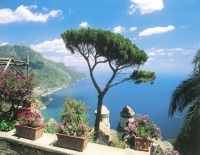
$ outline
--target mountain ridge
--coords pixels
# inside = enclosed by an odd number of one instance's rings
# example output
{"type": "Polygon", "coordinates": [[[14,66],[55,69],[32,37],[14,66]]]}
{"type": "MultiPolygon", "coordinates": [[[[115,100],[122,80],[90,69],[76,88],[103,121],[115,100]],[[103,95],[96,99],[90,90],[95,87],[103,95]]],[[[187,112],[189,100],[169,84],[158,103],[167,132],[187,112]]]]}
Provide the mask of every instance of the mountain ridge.
{"type": "MultiPolygon", "coordinates": [[[[83,79],[86,78],[86,75],[82,73],[75,68],[73,67],[65,66],[64,63],[58,62],[54,62],[51,60],[49,60],[44,57],[40,53],[35,51],[31,48],[21,44],[17,45],[8,45],[0,46],[0,57],[9,58],[16,60],[26,61],[26,56],[28,53],[29,59],[29,70],[33,72],[35,75],[35,80],[42,89],[64,87],[72,85],[75,82],[83,79]]],[[[0,67],[4,67],[2,66],[0,66],[0,67]]]]}

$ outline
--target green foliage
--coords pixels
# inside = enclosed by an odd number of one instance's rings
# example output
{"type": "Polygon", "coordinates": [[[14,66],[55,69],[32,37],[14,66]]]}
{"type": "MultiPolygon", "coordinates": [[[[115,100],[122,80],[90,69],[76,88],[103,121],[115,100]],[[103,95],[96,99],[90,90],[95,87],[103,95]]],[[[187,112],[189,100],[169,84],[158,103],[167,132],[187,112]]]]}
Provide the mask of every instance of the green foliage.
{"type": "Polygon", "coordinates": [[[143,82],[145,83],[147,82],[151,82],[149,83],[153,84],[155,79],[156,79],[155,73],[154,72],[139,70],[135,70],[130,77],[131,77],[132,80],[135,81],[135,84],[139,84],[143,82]]]}
{"type": "Polygon", "coordinates": [[[195,104],[189,107],[183,123],[180,131],[178,135],[174,145],[175,149],[182,153],[194,154],[198,152],[199,154],[200,152],[200,147],[199,149],[200,139],[200,133],[199,135],[200,127],[200,100],[196,102],[195,103],[195,104]]]}
{"type": "Polygon", "coordinates": [[[90,134],[88,141],[92,143],[95,143],[94,136],[95,136],[95,132],[91,131],[90,134]]]}
{"type": "Polygon", "coordinates": [[[126,145],[126,143],[116,138],[110,143],[110,146],[118,148],[125,149],[126,145]]]}
{"type": "Polygon", "coordinates": [[[85,114],[87,114],[88,106],[81,101],[76,101],[78,100],[74,99],[70,96],[66,98],[66,100],[63,105],[62,111],[60,115],[61,115],[61,120],[64,120],[70,123],[87,123],[88,119],[88,116],[85,114]]]}
{"type": "Polygon", "coordinates": [[[14,129],[14,124],[16,123],[16,119],[10,116],[5,116],[7,117],[1,118],[0,123],[0,131],[9,131],[13,129],[14,129]]]}
{"type": "Polygon", "coordinates": [[[116,64],[114,66],[131,65],[129,66],[136,65],[140,65],[144,63],[145,63],[148,58],[147,54],[142,50],[139,50],[137,46],[134,44],[132,44],[131,40],[124,38],[122,35],[113,33],[109,31],[105,31],[100,29],[93,29],[87,28],[89,29],[81,28],[83,29],[75,30],[71,29],[61,34],[62,39],[65,43],[67,49],[71,51],[73,54],[76,51],[80,52],[83,57],[84,54],[85,58],[89,58],[87,54],[92,55],[90,54],[94,54],[94,51],[96,52],[96,56],[99,57],[105,57],[107,62],[108,61],[116,64]],[[81,52],[82,48],[95,49],[95,50],[89,50],[81,52]]]}
{"type": "Polygon", "coordinates": [[[46,123],[45,128],[45,130],[49,133],[54,134],[55,132],[55,125],[53,124],[49,124],[47,125],[46,123]]]}
{"type": "Polygon", "coordinates": [[[187,112],[181,129],[178,135],[174,145],[175,149],[179,151],[180,153],[185,154],[200,154],[200,146],[199,148],[200,140],[200,133],[199,135],[200,127],[200,100],[199,96],[200,92],[200,50],[198,50],[193,60],[194,67],[194,71],[192,73],[189,78],[181,82],[176,88],[173,93],[171,97],[170,107],[168,112],[169,116],[173,116],[175,111],[177,110],[180,112],[187,108],[187,112]]]}
{"type": "Polygon", "coordinates": [[[191,74],[189,78],[181,82],[176,88],[173,92],[172,97],[171,95],[171,100],[169,110],[168,112],[169,116],[173,116],[174,113],[177,109],[180,113],[181,112],[186,108],[189,106],[187,105],[193,104],[193,102],[198,100],[199,99],[200,89],[200,72],[195,72],[191,74]]]}

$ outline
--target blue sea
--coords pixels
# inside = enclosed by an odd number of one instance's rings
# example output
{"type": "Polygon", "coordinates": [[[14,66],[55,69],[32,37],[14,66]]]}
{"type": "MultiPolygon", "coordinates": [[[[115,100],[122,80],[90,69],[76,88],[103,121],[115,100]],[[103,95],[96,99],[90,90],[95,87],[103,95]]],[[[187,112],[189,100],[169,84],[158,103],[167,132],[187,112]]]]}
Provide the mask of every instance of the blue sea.
{"type": "MultiPolygon", "coordinates": [[[[103,104],[107,107],[110,112],[110,119],[111,129],[116,129],[118,124],[120,120],[120,113],[123,108],[127,105],[131,107],[136,114],[147,115],[152,119],[154,123],[160,127],[162,131],[163,140],[170,139],[175,139],[178,134],[184,119],[185,111],[182,113],[176,113],[172,118],[168,116],[168,110],[170,102],[170,98],[173,91],[179,83],[183,80],[187,78],[187,75],[164,75],[158,74],[155,81],[153,85],[149,83],[135,84],[131,81],[125,82],[109,89],[107,93],[104,98],[103,104]]],[[[60,122],[60,115],[63,104],[65,100],[68,96],[72,95],[72,97],[82,101],[90,107],[89,112],[91,123],[92,126],[95,120],[95,116],[94,112],[97,106],[97,92],[93,85],[91,78],[88,73],[88,78],[82,81],[76,83],[71,87],[60,90],[48,95],[51,98],[53,98],[52,102],[49,105],[42,113],[46,116],[54,119],[60,122]]],[[[105,85],[108,80],[110,76],[110,72],[105,72],[99,71],[94,75],[102,89],[105,85]]],[[[117,78],[115,82],[119,81],[127,76],[124,75],[117,78]]]]}

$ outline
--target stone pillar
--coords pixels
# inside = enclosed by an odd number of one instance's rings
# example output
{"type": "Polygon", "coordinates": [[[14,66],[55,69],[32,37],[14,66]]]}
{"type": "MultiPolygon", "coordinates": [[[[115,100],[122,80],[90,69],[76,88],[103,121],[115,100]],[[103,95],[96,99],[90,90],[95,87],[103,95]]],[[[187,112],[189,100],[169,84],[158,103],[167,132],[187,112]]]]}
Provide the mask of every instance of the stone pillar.
{"type": "Polygon", "coordinates": [[[128,122],[133,121],[134,119],[135,112],[128,106],[125,106],[121,112],[120,113],[120,123],[119,121],[117,129],[118,133],[118,136],[119,140],[123,140],[124,137],[123,137],[126,132],[127,132],[126,129],[126,128],[128,124],[128,122]]]}

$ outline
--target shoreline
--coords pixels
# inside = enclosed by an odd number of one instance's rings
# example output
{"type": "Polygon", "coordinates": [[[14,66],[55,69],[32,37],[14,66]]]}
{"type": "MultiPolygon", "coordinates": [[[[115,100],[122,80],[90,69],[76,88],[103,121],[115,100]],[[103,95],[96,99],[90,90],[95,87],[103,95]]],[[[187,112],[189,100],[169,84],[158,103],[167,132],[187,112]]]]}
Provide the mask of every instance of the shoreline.
{"type": "Polygon", "coordinates": [[[47,92],[43,94],[40,95],[44,97],[57,91],[65,88],[68,88],[68,86],[66,87],[60,87],[47,92]]]}
{"type": "Polygon", "coordinates": [[[69,85],[62,86],[54,89],[55,88],[50,88],[51,90],[46,92],[40,95],[42,96],[43,96],[43,97],[53,93],[57,91],[62,89],[71,87],[75,85],[75,83],[88,79],[89,78],[83,78],[83,79],[75,81],[73,84],[69,85]]]}

